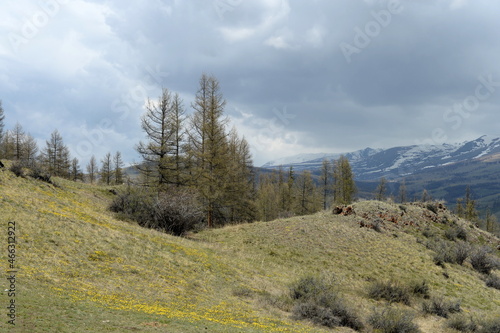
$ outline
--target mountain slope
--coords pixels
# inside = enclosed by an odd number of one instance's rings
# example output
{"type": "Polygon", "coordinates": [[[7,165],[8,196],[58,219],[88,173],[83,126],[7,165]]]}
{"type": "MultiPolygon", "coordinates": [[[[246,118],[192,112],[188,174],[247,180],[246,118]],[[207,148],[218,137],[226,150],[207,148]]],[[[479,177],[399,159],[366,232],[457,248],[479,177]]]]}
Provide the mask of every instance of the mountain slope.
{"type": "MultiPolygon", "coordinates": [[[[382,176],[388,179],[399,179],[430,168],[443,167],[457,163],[488,157],[500,153],[500,138],[491,138],[483,136],[475,140],[456,144],[430,145],[419,145],[396,147],[385,149],[374,149],[368,148],[354,152],[344,154],[349,160],[357,181],[363,181],[379,180],[382,176]]],[[[316,158],[307,159],[307,154],[266,163],[263,167],[270,168],[287,167],[292,166],[297,170],[319,170],[322,162],[325,158],[331,160],[338,158],[339,154],[323,154],[316,158]]]]}
{"type": "MultiPolygon", "coordinates": [[[[4,227],[7,221],[16,221],[18,280],[16,300],[18,307],[17,329],[21,332],[101,332],[105,331],[180,332],[315,332],[330,331],[303,321],[294,321],[290,318],[289,285],[299,278],[312,274],[330,279],[364,322],[374,309],[386,307],[385,302],[368,299],[366,290],[373,281],[383,281],[396,278],[401,281],[426,280],[433,294],[461,300],[464,311],[476,318],[495,318],[500,312],[500,291],[486,287],[479,274],[468,266],[449,265],[444,269],[434,264],[432,251],[424,247],[422,230],[427,229],[440,236],[450,227],[455,218],[446,211],[440,211],[436,216],[423,206],[405,205],[405,215],[399,206],[370,201],[354,204],[356,215],[342,216],[327,212],[264,223],[260,222],[202,231],[187,238],[179,238],[142,228],[133,223],[118,220],[105,209],[114,196],[105,188],[56,179],[58,187],[28,178],[18,178],[8,171],[0,169],[0,214],[4,227]],[[361,227],[379,219],[383,233],[376,232],[368,227],[361,227]]],[[[421,300],[415,299],[405,310],[415,312],[423,332],[446,332],[444,319],[420,314],[421,300]]],[[[498,246],[500,240],[458,219],[457,224],[465,226],[472,242],[498,246]]],[[[2,251],[0,261],[7,263],[6,251],[2,251]]],[[[335,332],[353,332],[349,329],[338,328],[335,332]]],[[[7,324],[2,320],[0,330],[5,330],[7,324]]],[[[4,291],[1,296],[4,301],[8,298],[4,291]]]]}

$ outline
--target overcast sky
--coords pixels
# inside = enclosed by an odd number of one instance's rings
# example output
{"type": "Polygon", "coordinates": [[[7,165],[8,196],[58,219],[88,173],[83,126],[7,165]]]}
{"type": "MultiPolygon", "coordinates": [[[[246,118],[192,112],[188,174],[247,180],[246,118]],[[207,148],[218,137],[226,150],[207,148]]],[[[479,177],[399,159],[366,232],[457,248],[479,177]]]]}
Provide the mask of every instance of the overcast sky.
{"type": "Polygon", "coordinates": [[[42,144],[57,127],[71,151],[83,164],[94,153],[99,160],[106,152],[120,150],[128,163],[140,160],[133,147],[143,138],[139,121],[147,97],[157,99],[163,86],[180,94],[188,113],[202,73],[212,74],[219,79],[226,102],[226,112],[234,126],[251,143],[255,166],[272,159],[304,152],[347,152],[367,147],[378,148],[425,143],[459,142],[484,135],[499,136],[500,100],[500,2],[488,0],[423,0],[417,1],[337,0],[153,0],[149,1],[87,0],[5,0],[0,3],[0,95],[6,115],[6,128],[12,128],[17,121],[42,144]]]}

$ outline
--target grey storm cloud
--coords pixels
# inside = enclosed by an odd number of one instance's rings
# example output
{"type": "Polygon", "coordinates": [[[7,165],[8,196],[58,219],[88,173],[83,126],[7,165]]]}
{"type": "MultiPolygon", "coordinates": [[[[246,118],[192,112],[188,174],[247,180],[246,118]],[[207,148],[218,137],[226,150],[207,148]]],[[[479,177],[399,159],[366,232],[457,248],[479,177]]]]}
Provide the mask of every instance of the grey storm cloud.
{"type": "Polygon", "coordinates": [[[500,66],[498,62],[500,29],[500,4],[492,1],[443,0],[435,1],[352,1],[246,0],[128,1],[43,0],[38,2],[22,0],[16,2],[4,1],[0,6],[0,95],[6,114],[7,128],[19,121],[25,129],[43,142],[55,128],[59,129],[74,155],[85,163],[93,153],[99,158],[108,151],[120,150],[129,163],[138,160],[133,147],[141,139],[140,118],[146,98],[156,99],[163,87],[180,93],[188,113],[202,72],[213,74],[220,80],[231,122],[250,142],[256,164],[262,164],[272,158],[304,152],[344,152],[370,146],[375,148],[418,143],[434,143],[462,141],[486,134],[498,137],[496,125],[500,100],[500,66]]]}

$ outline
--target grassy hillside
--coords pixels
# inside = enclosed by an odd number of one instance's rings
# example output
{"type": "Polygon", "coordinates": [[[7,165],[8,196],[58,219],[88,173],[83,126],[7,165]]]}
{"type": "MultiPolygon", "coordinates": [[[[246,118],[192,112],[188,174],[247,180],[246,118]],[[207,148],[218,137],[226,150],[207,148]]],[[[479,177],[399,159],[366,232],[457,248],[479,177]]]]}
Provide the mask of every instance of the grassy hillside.
{"type": "MultiPolygon", "coordinates": [[[[486,286],[481,275],[473,270],[467,261],[464,265],[446,264],[444,268],[433,264],[434,253],[424,245],[427,240],[422,231],[440,236],[453,225],[454,217],[444,210],[435,215],[425,207],[414,205],[399,206],[373,201],[361,202],[354,205],[355,214],[346,216],[326,212],[265,223],[259,222],[204,231],[185,238],[178,238],[141,228],[134,223],[118,220],[106,209],[114,195],[106,188],[55,179],[56,186],[29,178],[21,178],[4,169],[0,171],[0,215],[2,230],[1,267],[7,270],[7,221],[15,221],[17,242],[16,253],[16,325],[13,332],[250,332],[351,332],[348,328],[326,329],[304,321],[291,320],[292,302],[288,296],[290,285],[302,277],[313,275],[329,282],[364,323],[375,309],[386,308],[386,302],[369,299],[367,290],[374,282],[396,279],[402,283],[425,280],[430,287],[430,294],[460,301],[465,314],[478,319],[499,317],[500,313],[500,291],[486,286]],[[380,232],[373,230],[375,220],[380,232]]],[[[453,332],[445,327],[446,319],[421,313],[421,300],[415,297],[409,305],[392,305],[417,314],[416,321],[423,332],[453,332]]],[[[495,246],[500,244],[498,239],[462,221],[456,223],[465,226],[471,243],[495,246]]],[[[0,332],[12,326],[6,323],[6,306],[9,302],[7,280],[3,279],[4,287],[0,296],[1,313],[0,332]]]]}

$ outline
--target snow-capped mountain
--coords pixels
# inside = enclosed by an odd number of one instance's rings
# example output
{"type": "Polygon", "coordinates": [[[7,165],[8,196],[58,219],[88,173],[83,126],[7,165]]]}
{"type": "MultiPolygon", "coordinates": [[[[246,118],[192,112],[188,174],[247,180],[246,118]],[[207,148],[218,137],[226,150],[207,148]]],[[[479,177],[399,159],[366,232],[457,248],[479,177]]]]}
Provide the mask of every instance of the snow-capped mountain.
{"type": "MultiPolygon", "coordinates": [[[[500,154],[500,138],[492,138],[483,136],[475,140],[454,144],[430,145],[417,145],[397,147],[386,149],[376,149],[368,148],[344,154],[349,160],[354,173],[357,180],[374,180],[384,177],[391,179],[395,179],[407,176],[423,170],[444,166],[475,159],[486,158],[491,155],[500,154]]],[[[323,159],[336,160],[341,154],[301,154],[268,162],[261,167],[265,168],[292,167],[297,170],[309,170],[314,171],[320,169],[323,159]]]]}

